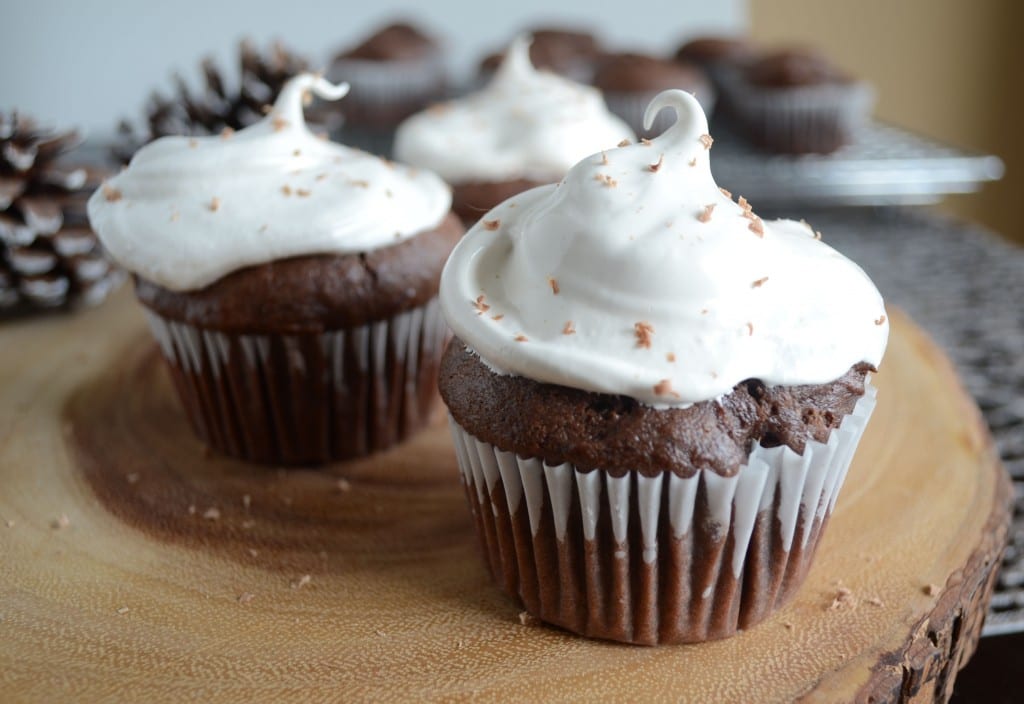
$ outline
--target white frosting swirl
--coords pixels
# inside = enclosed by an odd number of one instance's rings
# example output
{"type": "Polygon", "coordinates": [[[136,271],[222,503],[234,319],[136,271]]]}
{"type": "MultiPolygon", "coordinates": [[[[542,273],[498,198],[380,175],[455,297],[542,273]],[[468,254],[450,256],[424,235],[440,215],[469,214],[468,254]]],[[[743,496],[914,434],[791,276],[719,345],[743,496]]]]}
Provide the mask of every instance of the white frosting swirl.
{"type": "Polygon", "coordinates": [[[612,147],[624,139],[634,139],[635,135],[624,122],[609,112],[599,91],[549,72],[534,70],[529,57],[530,40],[521,37],[513,42],[491,82],[482,90],[460,99],[436,105],[411,117],[398,127],[394,150],[397,159],[435,171],[451,184],[475,181],[501,181],[523,178],[544,182],[557,181],[580,159],[598,149],[612,147]]]}
{"type": "Polygon", "coordinates": [[[721,191],[711,176],[706,118],[696,99],[680,90],[659,93],[644,116],[648,125],[662,108],[673,107],[679,118],[669,130],[652,141],[591,155],[572,168],[560,184],[540,187],[514,197],[491,211],[459,242],[442,275],[441,302],[454,332],[496,371],[596,392],[628,395],[655,407],[682,406],[726,395],[740,381],[755,377],[770,385],[818,384],[834,381],[859,361],[878,366],[889,334],[883,302],[873,283],[858,266],[818,240],[808,224],[785,220],[765,222],[721,191]]]}
{"type": "Polygon", "coordinates": [[[302,103],[310,91],[329,99],[339,99],[348,92],[348,85],[336,86],[313,74],[301,74],[287,82],[270,113],[261,121],[237,133],[203,138],[164,137],[140,149],[126,169],[95,192],[88,202],[89,219],[108,252],[126,269],[173,291],[199,289],[240,268],[298,255],[358,253],[389,246],[437,225],[451,208],[450,188],[434,174],[387,162],[375,156],[316,137],[305,125],[302,103]]]}

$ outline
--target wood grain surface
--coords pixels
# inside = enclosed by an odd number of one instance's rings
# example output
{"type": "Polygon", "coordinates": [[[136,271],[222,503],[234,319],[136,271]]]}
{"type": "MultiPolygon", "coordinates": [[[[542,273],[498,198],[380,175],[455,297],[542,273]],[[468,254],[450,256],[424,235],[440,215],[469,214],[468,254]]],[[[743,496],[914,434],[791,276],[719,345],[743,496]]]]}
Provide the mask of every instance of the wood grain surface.
{"type": "Polygon", "coordinates": [[[752,702],[943,699],[957,669],[974,648],[1007,526],[1007,483],[976,410],[962,391],[945,358],[909,320],[894,311],[891,344],[877,383],[880,401],[806,583],[794,602],[760,626],[731,639],[692,646],[643,648],[583,640],[544,626],[520,623],[519,608],[490,584],[479,557],[445,425],[439,421],[404,447],[359,462],[312,471],[253,467],[208,453],[189,431],[138,309],[127,290],[101,308],[72,317],[20,322],[0,328],[0,694],[3,701],[366,701],[480,700],[752,702]]]}

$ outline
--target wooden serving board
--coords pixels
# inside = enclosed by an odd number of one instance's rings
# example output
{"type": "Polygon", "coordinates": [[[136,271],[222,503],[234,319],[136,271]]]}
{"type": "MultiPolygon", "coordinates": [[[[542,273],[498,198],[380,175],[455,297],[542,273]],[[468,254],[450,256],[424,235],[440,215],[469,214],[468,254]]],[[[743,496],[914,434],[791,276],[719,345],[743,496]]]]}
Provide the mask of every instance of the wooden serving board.
{"type": "Polygon", "coordinates": [[[519,608],[490,584],[478,553],[446,428],[440,421],[402,448],[363,461],[314,471],[253,467],[211,454],[190,434],[131,293],[123,292],[104,307],[72,317],[21,322],[0,327],[0,697],[5,701],[313,701],[412,700],[689,701],[693,702],[930,700],[947,697],[956,671],[974,649],[1007,528],[1009,488],[982,424],[944,357],[910,321],[894,311],[891,342],[883,372],[876,377],[881,399],[806,583],[794,602],[761,626],[727,640],[691,646],[643,648],[583,640],[548,627],[520,623],[519,608]]]}

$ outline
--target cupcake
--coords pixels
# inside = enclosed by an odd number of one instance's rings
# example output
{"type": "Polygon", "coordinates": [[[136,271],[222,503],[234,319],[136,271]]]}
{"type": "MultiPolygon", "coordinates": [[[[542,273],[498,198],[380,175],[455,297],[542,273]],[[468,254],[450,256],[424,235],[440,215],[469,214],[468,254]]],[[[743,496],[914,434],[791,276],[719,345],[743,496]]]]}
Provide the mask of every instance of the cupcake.
{"type": "Polygon", "coordinates": [[[729,91],[741,125],[753,143],[770,151],[795,154],[812,153],[831,153],[850,142],[857,130],[870,117],[874,96],[870,86],[847,75],[823,56],[812,51],[784,50],[763,56],[748,64],[740,75],[736,90],[729,91]]]}
{"type": "Polygon", "coordinates": [[[90,197],[88,215],[104,246],[123,267],[134,274],[136,295],[145,309],[187,416],[200,437],[215,449],[232,456],[261,463],[310,464],[353,458],[392,446],[425,424],[434,406],[437,372],[446,331],[437,300],[440,271],[463,228],[450,210],[450,191],[437,175],[404,167],[316,137],[304,126],[302,102],[311,92],[328,99],[340,99],[348,89],[304,73],[287,82],[266,118],[244,130],[215,137],[164,137],[138,150],[128,167],[90,197]]]}
{"type": "Polygon", "coordinates": [[[586,636],[638,644],[685,643],[725,637],[756,624],[793,596],[807,572],[875,399],[867,378],[880,362],[889,333],[882,298],[861,269],[824,244],[805,223],[761,220],[741,196],[736,204],[711,178],[706,117],[692,95],[674,89],[658,95],[646,112],[647,125],[667,106],[678,114],[674,126],[652,141],[594,154],[575,165],[561,183],[524,192],[491,211],[458,243],[442,275],[440,302],[455,336],[443,356],[440,382],[467,497],[491,572],[500,587],[539,619],[586,636]]]}
{"type": "MultiPolygon", "coordinates": [[[[587,83],[591,81],[596,63],[602,52],[597,38],[589,32],[562,28],[537,28],[528,32],[532,39],[529,56],[534,67],[552,72],[581,83],[587,83]]],[[[482,84],[490,81],[502,61],[505,51],[488,55],[481,61],[479,75],[482,84]]]]}
{"type": "Polygon", "coordinates": [[[677,50],[674,58],[680,63],[699,66],[708,76],[717,95],[715,107],[715,118],[731,113],[730,98],[730,89],[735,83],[735,76],[755,55],[754,49],[748,39],[737,37],[702,36],[688,41],[677,50]]]}
{"type": "Polygon", "coordinates": [[[447,90],[447,70],[442,49],[436,39],[410,23],[398,22],[381,28],[357,45],[338,53],[333,59],[328,69],[328,78],[337,82],[344,81],[351,85],[351,96],[344,106],[344,124],[341,134],[347,142],[385,156],[389,155],[394,130],[401,121],[432,103],[444,98],[447,90]]]}
{"type": "Polygon", "coordinates": [[[454,209],[468,224],[505,199],[534,186],[558,181],[577,160],[599,149],[611,148],[625,139],[635,139],[634,133],[620,120],[608,112],[598,91],[548,72],[534,70],[529,58],[529,41],[521,38],[514,42],[492,81],[484,89],[463,98],[434,106],[408,119],[397,129],[394,151],[398,160],[436,172],[453,186],[454,209]]]}
{"type": "Polygon", "coordinates": [[[643,124],[644,111],[652,99],[660,92],[667,89],[680,89],[694,94],[706,112],[712,112],[715,98],[713,89],[702,70],[695,65],[636,53],[607,54],[599,63],[593,78],[593,85],[603,92],[610,110],[624,120],[639,135],[648,137],[659,134],[672,123],[668,115],[658,118],[650,127],[643,124]]]}

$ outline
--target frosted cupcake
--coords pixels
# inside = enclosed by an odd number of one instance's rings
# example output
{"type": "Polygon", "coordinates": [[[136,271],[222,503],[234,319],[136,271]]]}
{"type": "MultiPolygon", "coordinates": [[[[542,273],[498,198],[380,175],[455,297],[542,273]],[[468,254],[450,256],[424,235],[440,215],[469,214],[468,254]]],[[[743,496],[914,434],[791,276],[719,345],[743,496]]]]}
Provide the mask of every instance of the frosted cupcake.
{"type": "Polygon", "coordinates": [[[453,209],[468,223],[512,195],[536,186],[558,181],[572,165],[588,154],[613,147],[625,139],[636,139],[629,127],[607,110],[598,90],[534,68],[529,60],[529,40],[522,38],[515,40],[488,87],[467,97],[434,106],[408,119],[398,128],[394,151],[398,160],[434,171],[453,186],[453,209]]]}
{"type": "Polygon", "coordinates": [[[425,424],[434,405],[437,368],[446,333],[436,296],[443,262],[463,231],[450,209],[450,191],[437,175],[407,168],[314,136],[304,125],[302,99],[311,92],[328,99],[342,98],[348,89],[304,73],[286,84],[267,118],[244,130],[206,138],[165,137],[138,150],[129,167],[94,193],[88,204],[90,221],[110,254],[135,276],[137,296],[144,306],[189,420],[203,441],[230,455],[263,463],[310,464],[355,457],[392,446],[425,424]]]}
{"type": "Polygon", "coordinates": [[[653,141],[591,155],[574,166],[561,183],[527,191],[495,208],[457,244],[441,279],[442,308],[456,336],[443,356],[440,384],[471,509],[495,580],[534,616],[580,634],[638,644],[694,642],[724,637],[755,625],[792,596],[805,576],[874,403],[867,376],[881,361],[889,333],[882,298],[862,270],[826,245],[802,222],[761,220],[742,197],[737,204],[712,181],[706,118],[692,95],[674,89],[660,94],[647,109],[647,125],[667,106],[679,115],[676,123],[653,141]]]}

